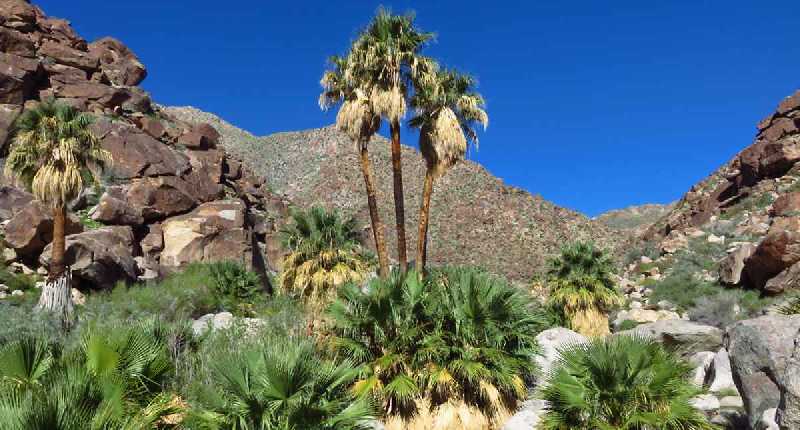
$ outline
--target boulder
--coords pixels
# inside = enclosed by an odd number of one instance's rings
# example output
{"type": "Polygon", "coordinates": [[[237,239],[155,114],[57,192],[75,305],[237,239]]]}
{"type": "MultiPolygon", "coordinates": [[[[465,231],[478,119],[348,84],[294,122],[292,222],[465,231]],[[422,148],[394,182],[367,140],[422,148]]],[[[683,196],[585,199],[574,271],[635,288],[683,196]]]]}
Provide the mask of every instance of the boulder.
{"type": "Polygon", "coordinates": [[[624,321],[629,320],[639,323],[649,323],[658,321],[680,319],[680,315],[675,312],[667,310],[653,310],[637,308],[632,308],[632,309],[619,311],[613,323],[615,328],[619,328],[624,321]]]}
{"type": "Polygon", "coordinates": [[[782,430],[796,429],[800,429],[800,331],[795,335],[794,342],[794,350],[786,365],[784,372],[778,375],[778,382],[781,394],[777,412],[777,422],[782,430]]]}
{"type": "Polygon", "coordinates": [[[767,234],[750,257],[746,260],[744,269],[749,283],[754,287],[760,289],[764,288],[768,280],[774,277],[800,260],[800,217],[780,217],[775,219],[767,234]]]}
{"type": "Polygon", "coordinates": [[[0,152],[4,152],[6,147],[10,142],[11,138],[10,134],[12,125],[21,112],[21,106],[17,105],[0,104],[0,152]]]}
{"type": "Polygon", "coordinates": [[[718,350],[722,345],[722,331],[718,328],[680,319],[672,320],[664,320],[640,325],[632,329],[620,332],[619,335],[643,335],[653,337],[668,347],[674,349],[686,357],[694,353],[700,351],[718,350]]]}
{"type": "Polygon", "coordinates": [[[14,28],[23,28],[27,30],[31,28],[36,19],[36,10],[27,0],[0,0],[0,24],[14,28]]]}
{"type": "Polygon", "coordinates": [[[710,369],[710,382],[709,390],[713,392],[720,392],[724,390],[737,390],[736,386],[733,379],[729,355],[726,349],[721,348],[714,357],[712,365],[710,369]]]}
{"type": "Polygon", "coordinates": [[[143,223],[144,219],[140,208],[135,208],[128,203],[125,188],[121,186],[114,186],[108,188],[101,197],[98,203],[90,212],[90,217],[94,220],[104,224],[121,225],[139,225],[143,223]]]}
{"type": "Polygon", "coordinates": [[[780,196],[773,202],[771,210],[771,215],[775,217],[788,216],[795,216],[800,215],[800,192],[792,192],[780,196]]]}
{"type": "Polygon", "coordinates": [[[202,123],[194,126],[188,131],[181,135],[178,139],[178,143],[190,149],[206,149],[215,147],[218,143],[220,135],[213,127],[206,123],[202,123]]]}
{"type": "Polygon", "coordinates": [[[138,120],[137,124],[140,129],[149,135],[156,139],[160,139],[164,137],[166,133],[166,129],[160,120],[151,117],[145,116],[138,120]]]}
{"type": "Polygon", "coordinates": [[[187,212],[203,200],[195,195],[196,187],[180,178],[172,176],[161,176],[163,177],[137,179],[132,182],[127,192],[126,200],[128,204],[138,209],[147,221],[151,221],[165,218],[174,215],[187,212]]]}
{"type": "Polygon", "coordinates": [[[161,253],[160,260],[162,266],[177,268],[192,262],[205,261],[238,261],[248,266],[252,265],[252,253],[250,233],[245,227],[244,221],[246,208],[243,202],[236,200],[227,200],[204,203],[188,214],[167,219],[162,225],[164,249],[161,253]]]}
{"type": "Polygon", "coordinates": [[[81,50],[85,50],[87,46],[86,41],[75,32],[70,25],[69,21],[62,19],[49,17],[45,18],[39,17],[37,24],[42,30],[47,33],[47,37],[57,40],[60,43],[65,44],[73,48],[81,50]]]}
{"type": "Polygon", "coordinates": [[[125,45],[116,39],[109,37],[105,37],[89,44],[88,49],[90,54],[99,61],[99,66],[103,73],[113,85],[122,86],[133,86],[137,85],[143,81],[147,75],[145,66],[141,63],[136,55],[125,45]]]}
{"type": "MultiPolygon", "coordinates": [[[[34,258],[38,256],[48,243],[52,242],[53,224],[52,210],[44,205],[37,201],[30,201],[12,217],[5,230],[5,240],[8,245],[15,250],[18,255],[28,258],[34,258]]],[[[76,216],[68,214],[65,229],[67,234],[80,233],[83,229],[80,221],[76,216]]]]}
{"type": "Polygon", "coordinates": [[[740,321],[729,327],[726,336],[726,348],[730,356],[733,379],[744,401],[745,408],[752,424],[755,428],[765,411],[778,407],[781,395],[780,390],[780,383],[783,379],[783,373],[795,349],[794,341],[800,329],[800,315],[794,316],[768,315],[753,319],[740,321]]]}
{"type": "Polygon", "coordinates": [[[38,61],[10,54],[0,52],[0,104],[13,104],[20,105],[33,96],[39,69],[39,65],[38,61]]]}
{"type": "Polygon", "coordinates": [[[541,352],[537,355],[535,360],[542,374],[546,377],[552,369],[552,365],[557,359],[560,351],[575,345],[587,343],[588,338],[578,333],[563,327],[556,327],[544,331],[535,337],[541,352]]]}
{"type": "MultiPolygon", "coordinates": [[[[66,240],[65,257],[66,262],[70,267],[74,278],[92,288],[105,289],[111,288],[119,281],[132,282],[137,279],[136,263],[132,254],[134,238],[131,228],[127,226],[108,226],[67,236],[66,240]]],[[[42,265],[48,265],[51,258],[51,245],[48,245],[40,256],[39,260],[42,265]]]]}
{"type": "Polygon", "coordinates": [[[190,166],[186,156],[132,126],[99,121],[91,126],[96,135],[101,138],[102,147],[114,154],[114,162],[112,168],[113,176],[119,179],[130,179],[148,176],[180,175],[189,170],[190,166]]]}
{"type": "Polygon", "coordinates": [[[800,262],[798,262],[781,272],[776,276],[768,280],[764,286],[764,291],[769,294],[777,294],[782,293],[785,291],[800,288],[800,262]]]}
{"type": "Polygon", "coordinates": [[[709,351],[702,351],[694,354],[688,358],[688,362],[694,367],[691,380],[693,384],[699,387],[703,387],[705,383],[707,375],[712,365],[716,353],[709,351]]]}
{"type": "Polygon", "coordinates": [[[58,63],[90,71],[98,69],[99,63],[98,59],[87,52],[50,40],[45,40],[39,48],[38,53],[43,56],[51,58],[58,63]]]}
{"type": "Polygon", "coordinates": [[[265,326],[265,321],[257,318],[239,318],[235,317],[229,312],[221,312],[216,314],[206,314],[197,319],[192,322],[192,330],[196,336],[201,336],[210,330],[221,330],[228,329],[235,326],[243,328],[246,334],[255,334],[261,328],[265,326]]]}
{"type": "Polygon", "coordinates": [[[690,399],[689,403],[694,407],[699,410],[706,412],[715,411],[720,409],[720,403],[716,396],[712,394],[703,394],[690,399]]]}
{"type": "Polygon", "coordinates": [[[77,84],[84,83],[88,80],[86,71],[81,69],[56,63],[52,61],[44,61],[43,67],[52,86],[61,86],[71,84],[77,84]]]}
{"type": "Polygon", "coordinates": [[[728,285],[738,285],[742,279],[742,273],[745,265],[745,261],[752,255],[756,248],[755,244],[745,243],[729,254],[719,263],[719,279],[721,283],[728,285]]]}
{"type": "Polygon", "coordinates": [[[27,57],[33,57],[35,54],[35,47],[34,42],[23,33],[7,28],[0,26],[0,52],[4,52],[10,54],[27,57]]]}
{"type": "Polygon", "coordinates": [[[770,408],[772,409],[765,410],[758,421],[757,425],[755,426],[755,430],[781,430],[776,422],[777,408],[770,408]]]}
{"type": "Polygon", "coordinates": [[[6,185],[0,185],[0,221],[10,220],[17,213],[27,206],[34,199],[33,195],[14,187],[6,185]]]}
{"type": "Polygon", "coordinates": [[[114,108],[121,105],[132,96],[129,90],[113,87],[99,83],[87,82],[78,82],[54,86],[52,89],[55,96],[61,98],[65,98],[81,100],[87,103],[94,103],[106,108],[114,108]]]}

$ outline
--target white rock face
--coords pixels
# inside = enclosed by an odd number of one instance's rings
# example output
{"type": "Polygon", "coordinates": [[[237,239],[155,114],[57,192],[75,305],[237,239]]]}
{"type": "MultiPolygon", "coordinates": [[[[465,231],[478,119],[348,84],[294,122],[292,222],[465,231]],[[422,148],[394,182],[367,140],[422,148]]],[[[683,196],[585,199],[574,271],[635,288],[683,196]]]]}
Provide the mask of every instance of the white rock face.
{"type": "Polygon", "coordinates": [[[216,330],[227,329],[231,327],[235,324],[242,326],[247,334],[251,334],[264,325],[264,321],[257,318],[239,318],[235,317],[229,312],[222,312],[215,314],[207,314],[193,321],[192,325],[192,329],[195,335],[199,336],[204,334],[207,330],[216,330]]]}
{"type": "Polygon", "coordinates": [[[738,390],[733,380],[730,359],[726,349],[723,348],[718,351],[713,360],[712,371],[713,379],[709,388],[710,391],[715,392],[719,392],[723,390],[730,389],[735,390],[738,394],[738,390]]]}
{"type": "Polygon", "coordinates": [[[542,415],[545,413],[546,402],[542,400],[529,400],[524,403],[518,412],[513,415],[505,424],[502,428],[502,430],[527,430],[534,429],[538,425],[542,415]]]}
{"type": "Polygon", "coordinates": [[[718,410],[720,407],[720,403],[716,396],[709,394],[704,394],[699,396],[695,397],[690,400],[690,404],[696,408],[704,412],[718,410]]]}
{"type": "Polygon", "coordinates": [[[654,310],[637,308],[633,308],[629,310],[623,310],[618,313],[613,323],[615,328],[619,328],[622,323],[626,320],[634,321],[640,324],[666,320],[675,320],[680,319],[680,315],[675,312],[666,310],[654,310]]]}
{"type": "Polygon", "coordinates": [[[689,361],[694,367],[691,380],[694,385],[701,387],[704,385],[707,373],[711,367],[713,361],[716,354],[710,351],[703,351],[693,354],[689,359],[689,361]]]}
{"type": "Polygon", "coordinates": [[[556,327],[541,332],[536,338],[542,352],[535,359],[543,375],[547,375],[551,369],[553,363],[558,356],[558,351],[567,347],[588,342],[588,338],[578,333],[563,327],[556,327]]]}
{"type": "Polygon", "coordinates": [[[727,396],[720,399],[720,409],[739,409],[744,407],[743,399],[739,396],[727,396]]]}
{"type": "Polygon", "coordinates": [[[777,408],[772,408],[764,411],[758,424],[756,430],[781,430],[776,422],[776,418],[777,408]]]}

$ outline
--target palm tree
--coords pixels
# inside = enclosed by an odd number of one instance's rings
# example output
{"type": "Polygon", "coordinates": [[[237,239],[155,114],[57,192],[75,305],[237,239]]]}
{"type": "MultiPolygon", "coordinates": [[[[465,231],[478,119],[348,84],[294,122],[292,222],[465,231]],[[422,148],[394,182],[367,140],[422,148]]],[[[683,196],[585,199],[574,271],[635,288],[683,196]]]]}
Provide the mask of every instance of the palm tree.
{"type": "Polygon", "coordinates": [[[368,144],[370,140],[380,127],[380,116],[373,112],[372,106],[364,91],[345,78],[344,74],[348,67],[347,58],[333,56],[329,61],[332,68],[324,73],[321,83],[323,90],[319,100],[320,107],[324,110],[342,102],[336,121],[337,128],[347,134],[354,143],[359,154],[364,180],[373,235],[379,262],[379,275],[384,278],[388,276],[389,271],[388,254],[384,235],[385,231],[378,212],[375,186],[368,151],[368,144]]]}
{"type": "Polygon", "coordinates": [[[434,181],[465,156],[468,142],[473,142],[477,147],[478,141],[475,125],[479,124],[486,128],[488,124],[488,117],[485,111],[483,98],[473,90],[476,82],[472,77],[452,70],[438,70],[431,74],[423,74],[415,83],[416,90],[411,102],[418,114],[409,122],[412,127],[420,128],[419,146],[426,163],[426,172],[420,209],[416,259],[418,271],[422,274],[425,269],[427,254],[427,237],[431,196],[433,192],[434,181]]]}
{"type": "Polygon", "coordinates": [[[85,334],[77,350],[63,351],[58,347],[50,346],[42,339],[28,338],[12,342],[0,349],[0,428],[12,430],[81,430],[85,429],[142,430],[156,428],[167,416],[181,412],[176,396],[162,391],[172,367],[164,340],[153,335],[159,325],[155,321],[147,320],[131,327],[115,326],[103,329],[91,328],[85,334]]]}
{"type": "Polygon", "coordinates": [[[42,291],[37,308],[58,314],[66,326],[71,325],[72,309],[70,273],[66,270],[64,257],[65,247],[65,224],[67,203],[79,195],[85,185],[83,180],[84,174],[104,168],[112,159],[111,154],[100,146],[99,140],[92,134],[89,127],[93,120],[92,116],[79,112],[74,108],[51,100],[23,113],[15,122],[13,138],[5,166],[5,175],[15,177],[27,186],[36,198],[52,208],[54,221],[53,230],[52,256],[47,281],[42,291]]]}
{"type": "Polygon", "coordinates": [[[365,430],[374,428],[370,422],[373,418],[372,407],[366,399],[354,399],[349,389],[356,375],[352,365],[346,361],[338,362],[322,359],[310,341],[294,338],[282,338],[272,339],[268,337],[259,344],[248,346],[232,353],[224,351],[210,363],[209,390],[199,392],[199,407],[191,411],[183,424],[186,429],[229,429],[233,430],[262,429],[300,430],[308,429],[329,430],[365,430]]]}
{"type": "Polygon", "coordinates": [[[612,307],[621,305],[623,300],[612,279],[613,263],[605,252],[588,243],[576,243],[562,248],[561,255],[550,261],[549,276],[549,284],[551,288],[550,303],[561,309],[573,330],[588,336],[602,336],[609,333],[608,318],[607,313],[612,307]]]}
{"type": "Polygon", "coordinates": [[[344,220],[334,211],[329,211],[321,207],[313,207],[307,211],[297,210],[291,213],[292,220],[282,232],[284,246],[291,252],[284,258],[283,269],[278,283],[284,291],[293,292],[306,299],[314,306],[323,305],[330,297],[335,295],[338,287],[349,282],[359,282],[365,278],[369,266],[362,255],[352,219],[344,220]]]}
{"type": "Polygon", "coordinates": [[[412,270],[405,275],[396,270],[388,280],[375,279],[364,292],[353,284],[340,289],[340,297],[329,309],[334,335],[333,346],[357,364],[360,376],[354,387],[355,393],[375,398],[388,416],[386,427],[407,429],[426,428],[425,423],[438,422],[437,428],[470,429],[494,428],[526,395],[525,383],[535,372],[535,336],[538,324],[531,311],[530,298],[497,278],[469,269],[448,269],[433,273],[422,281],[412,270]],[[450,418],[450,426],[442,426],[450,418]]]}
{"type": "Polygon", "coordinates": [[[423,32],[414,27],[414,18],[413,14],[395,15],[383,8],[379,8],[376,15],[368,26],[362,31],[352,47],[349,57],[346,78],[359,84],[365,91],[364,96],[368,98],[376,114],[387,119],[390,125],[393,181],[399,267],[402,272],[407,271],[407,262],[400,134],[400,120],[405,114],[410,83],[421,71],[435,69],[435,62],[419,54],[425,44],[433,38],[433,34],[423,32]]]}
{"type": "Polygon", "coordinates": [[[538,428],[545,430],[592,430],[596,429],[617,430],[708,430],[718,428],[709,422],[705,415],[690,404],[691,398],[703,392],[690,382],[691,366],[668,351],[654,339],[626,336],[615,336],[601,339],[595,339],[587,344],[579,344],[561,352],[556,366],[548,377],[540,395],[547,403],[547,409],[538,428]]]}

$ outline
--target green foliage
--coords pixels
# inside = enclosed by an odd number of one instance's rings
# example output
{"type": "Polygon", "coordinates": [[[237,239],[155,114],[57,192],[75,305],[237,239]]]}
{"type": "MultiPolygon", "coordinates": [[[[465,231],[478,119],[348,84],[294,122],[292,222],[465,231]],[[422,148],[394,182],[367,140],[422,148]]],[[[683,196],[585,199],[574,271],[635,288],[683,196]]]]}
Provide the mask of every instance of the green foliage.
{"type": "Polygon", "coordinates": [[[220,349],[207,357],[209,363],[203,368],[207,371],[196,377],[205,383],[195,385],[191,398],[196,407],[192,409],[183,424],[186,429],[269,429],[301,430],[308,429],[365,430],[371,428],[369,421],[373,416],[372,409],[367,399],[354,399],[349,389],[358,374],[348,361],[338,362],[321,358],[310,340],[268,335],[253,342],[247,342],[235,349],[220,349]]]}
{"type": "Polygon", "coordinates": [[[9,289],[9,291],[20,290],[25,292],[35,290],[35,285],[38,277],[31,275],[19,274],[12,272],[4,265],[0,263],[0,283],[5,284],[9,289]]]}
{"type": "Polygon", "coordinates": [[[653,241],[649,241],[645,242],[641,242],[629,249],[625,256],[624,262],[626,266],[629,264],[639,260],[642,256],[646,256],[653,260],[657,259],[660,255],[660,250],[658,244],[653,241]]]}
{"type": "Polygon", "coordinates": [[[163,342],[155,335],[160,330],[155,322],[150,321],[131,326],[117,326],[105,329],[91,327],[86,330],[79,345],[73,350],[63,350],[40,339],[32,338],[15,341],[4,345],[0,351],[0,428],[12,430],[29,430],[50,429],[54,430],[113,429],[127,430],[152,428],[161,417],[176,411],[169,394],[160,392],[171,370],[171,363],[163,342]]]}
{"type": "Polygon", "coordinates": [[[358,394],[374,396],[389,414],[407,417],[415,414],[418,399],[427,399],[433,408],[447,401],[462,401],[477,408],[487,417],[492,417],[503,407],[511,409],[526,396],[525,382],[533,377],[536,369],[532,358],[536,351],[535,335],[545,322],[537,319],[528,296],[499,279],[475,270],[454,268],[434,271],[422,282],[414,271],[405,276],[395,273],[387,280],[375,279],[364,292],[352,284],[340,290],[340,298],[328,310],[333,324],[333,347],[357,363],[360,377],[354,388],[358,394]]]}
{"type": "Polygon", "coordinates": [[[649,429],[678,430],[701,430],[718,428],[708,422],[704,414],[690,405],[689,400],[702,391],[688,381],[693,367],[678,358],[652,339],[624,336],[613,336],[574,346],[562,352],[557,363],[541,393],[541,398],[549,403],[539,428],[543,430],[642,430],[649,429]]]}
{"type": "Polygon", "coordinates": [[[86,229],[91,230],[100,228],[106,225],[94,220],[90,217],[89,213],[92,208],[86,208],[75,212],[80,220],[80,222],[86,229]]]}
{"type": "Polygon", "coordinates": [[[247,270],[243,265],[233,262],[218,262],[209,265],[209,280],[213,293],[219,301],[222,308],[234,312],[247,314],[252,313],[253,304],[262,301],[265,293],[260,279],[257,273],[247,270]]]}
{"type": "Polygon", "coordinates": [[[550,260],[548,274],[551,291],[549,300],[552,305],[562,310],[572,329],[587,335],[599,335],[608,333],[607,312],[622,303],[622,296],[616,287],[612,277],[613,271],[613,262],[605,252],[588,243],[576,243],[564,247],[559,256],[550,260]]]}
{"type": "Polygon", "coordinates": [[[625,320],[621,322],[617,331],[623,331],[632,329],[638,326],[640,323],[636,321],[632,320],[625,320]]]}
{"type": "Polygon", "coordinates": [[[800,314],[800,296],[796,296],[789,299],[786,303],[779,307],[778,312],[783,315],[796,315],[800,314]]]}
{"type": "Polygon", "coordinates": [[[718,285],[714,285],[715,290],[708,295],[695,298],[692,306],[688,311],[690,319],[701,323],[724,328],[740,320],[754,318],[762,314],[763,310],[772,304],[775,299],[771,297],[762,297],[758,291],[754,290],[732,289],[724,289],[718,285]]]}

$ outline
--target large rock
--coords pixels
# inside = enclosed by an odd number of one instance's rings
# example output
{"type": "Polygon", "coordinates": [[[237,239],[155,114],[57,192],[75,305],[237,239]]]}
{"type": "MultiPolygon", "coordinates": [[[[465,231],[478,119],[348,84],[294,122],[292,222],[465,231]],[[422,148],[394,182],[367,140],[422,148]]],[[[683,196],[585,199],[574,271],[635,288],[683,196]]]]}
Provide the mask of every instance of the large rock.
{"type": "Polygon", "coordinates": [[[776,276],[768,280],[764,286],[764,292],[771,294],[778,294],[788,290],[800,288],[800,262],[798,262],[781,272],[776,276]]]}
{"type": "Polygon", "coordinates": [[[714,357],[710,375],[711,379],[709,390],[713,392],[720,392],[724,390],[737,390],[736,386],[733,379],[729,354],[724,348],[721,348],[714,357]]]}
{"type": "Polygon", "coordinates": [[[252,264],[252,250],[250,233],[245,227],[245,204],[238,200],[229,200],[204,203],[188,214],[168,219],[162,224],[163,238],[163,249],[160,259],[162,265],[168,267],[180,267],[191,262],[204,261],[222,261],[229,260],[241,262],[248,266],[252,264]]]}
{"type": "Polygon", "coordinates": [[[118,179],[129,179],[148,176],[179,175],[189,170],[190,166],[186,156],[150,136],[131,126],[120,124],[113,124],[106,121],[99,121],[93,125],[93,130],[101,139],[102,146],[114,154],[114,162],[112,168],[112,175],[118,179]]]}
{"type": "Polygon", "coordinates": [[[5,148],[10,142],[11,138],[10,134],[12,125],[21,112],[21,106],[15,105],[2,104],[0,107],[0,152],[3,152],[5,148]]]}
{"type": "Polygon", "coordinates": [[[13,28],[17,28],[30,29],[32,25],[35,21],[37,16],[35,8],[26,0],[0,0],[0,24],[13,28]]]}
{"type": "Polygon", "coordinates": [[[39,65],[38,61],[10,54],[0,52],[0,104],[15,104],[19,105],[33,96],[39,70],[39,65]]]}
{"type": "MultiPolygon", "coordinates": [[[[30,201],[24,208],[15,214],[6,227],[5,234],[5,240],[8,245],[15,250],[18,255],[29,258],[34,258],[52,241],[53,225],[52,210],[37,201],[30,201]]],[[[80,233],[82,229],[79,219],[70,213],[67,217],[65,229],[67,234],[80,233]]]]}
{"type": "MultiPolygon", "coordinates": [[[[134,238],[131,228],[127,226],[110,226],[67,236],[66,240],[65,259],[72,271],[74,277],[94,288],[112,288],[118,281],[131,282],[136,281],[137,275],[136,264],[132,254],[134,238]]],[[[51,245],[49,244],[40,257],[40,262],[44,265],[49,264],[51,257],[51,245]]]]}
{"type": "Polygon", "coordinates": [[[714,358],[716,354],[710,351],[701,351],[689,356],[688,361],[694,368],[691,379],[692,383],[699,387],[703,387],[705,383],[707,374],[708,374],[713,364],[714,358]]]}
{"type": "Polygon", "coordinates": [[[95,103],[106,108],[114,108],[121,105],[131,98],[131,92],[125,89],[112,87],[104,84],[91,82],[78,82],[55,86],[53,88],[54,95],[60,98],[64,98],[80,100],[89,103],[95,103]]]}
{"type": "Polygon", "coordinates": [[[649,323],[658,321],[680,319],[680,315],[675,312],[667,310],[658,310],[642,309],[638,309],[622,310],[618,312],[614,321],[613,324],[615,328],[619,328],[624,321],[633,321],[637,323],[649,323]]]}
{"type": "Polygon", "coordinates": [[[772,205],[771,214],[774,216],[796,216],[800,215],[800,192],[791,192],[779,196],[772,205]]]}
{"type": "Polygon", "coordinates": [[[147,74],[146,70],[144,66],[130,49],[118,40],[110,37],[105,37],[89,44],[88,49],[91,55],[99,60],[99,66],[105,75],[112,84],[120,86],[133,86],[137,85],[144,80],[147,74]]]}
{"type": "Polygon", "coordinates": [[[34,199],[32,194],[26,192],[12,186],[2,185],[0,188],[0,221],[10,220],[14,215],[23,209],[34,199]]]}
{"type": "Polygon", "coordinates": [[[800,429],[800,332],[795,335],[794,342],[795,344],[793,353],[786,365],[784,373],[780,375],[778,381],[781,392],[781,396],[777,413],[777,422],[782,430],[800,429]]]}
{"type": "Polygon", "coordinates": [[[535,360],[540,370],[542,375],[547,376],[552,369],[552,365],[557,359],[561,350],[580,344],[588,343],[588,338],[578,333],[563,327],[556,327],[544,331],[537,335],[536,340],[540,348],[540,352],[537,356],[535,360]]]}
{"type": "Polygon", "coordinates": [[[780,399],[780,384],[784,379],[783,375],[795,348],[795,339],[800,329],[800,316],[789,316],[770,315],[738,322],[728,329],[726,337],[726,348],[730,356],[733,379],[744,401],[744,406],[754,428],[766,410],[778,407],[780,399]]]}
{"type": "Polygon", "coordinates": [[[673,348],[684,356],[689,356],[695,352],[717,350],[722,346],[722,331],[715,327],[700,324],[685,320],[664,320],[640,325],[632,329],[617,333],[623,335],[641,335],[653,337],[668,347],[673,348]]]}
{"type": "Polygon", "coordinates": [[[35,46],[33,41],[23,33],[6,28],[0,26],[0,51],[5,53],[27,57],[33,57],[35,54],[35,46]]]}
{"type": "Polygon", "coordinates": [[[719,263],[719,279],[721,283],[728,285],[738,285],[742,279],[742,273],[745,265],[745,261],[752,255],[756,248],[755,244],[749,243],[745,243],[729,254],[719,263]]]}
{"type": "Polygon", "coordinates": [[[749,283],[760,290],[764,288],[768,280],[774,277],[800,260],[800,217],[780,217],[775,219],[767,234],[750,257],[745,262],[745,272],[749,283]]]}

